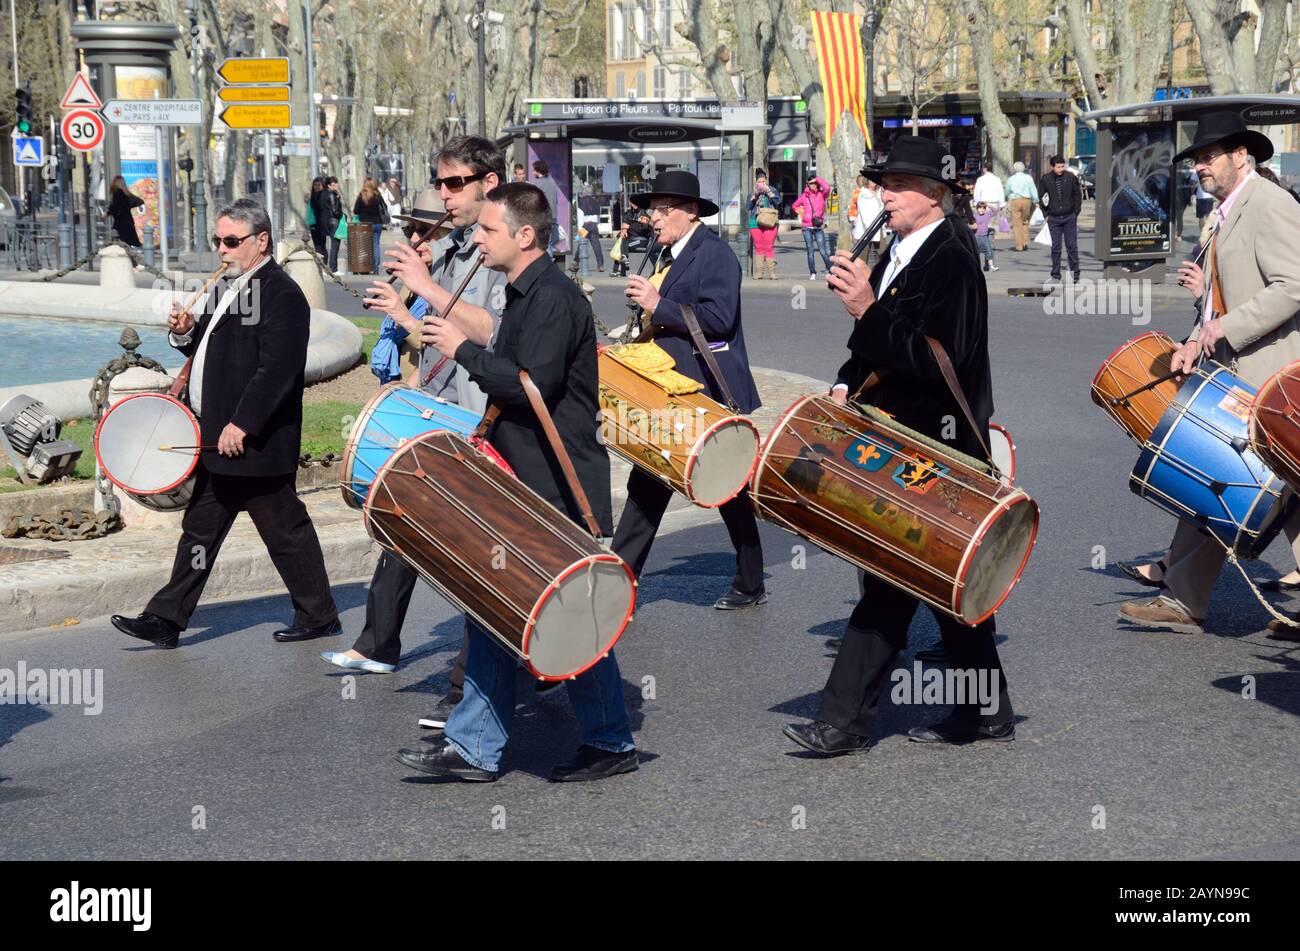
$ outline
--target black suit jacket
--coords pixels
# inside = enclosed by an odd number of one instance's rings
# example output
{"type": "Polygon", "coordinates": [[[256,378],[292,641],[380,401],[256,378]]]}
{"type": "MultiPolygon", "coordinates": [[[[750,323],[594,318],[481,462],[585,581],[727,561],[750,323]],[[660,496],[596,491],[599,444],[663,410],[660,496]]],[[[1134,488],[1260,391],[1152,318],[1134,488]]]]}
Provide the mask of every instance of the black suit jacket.
{"type": "MultiPolygon", "coordinates": [[[[295,473],[300,453],[304,372],[310,325],[310,307],[298,286],[272,258],[257,271],[215,328],[204,359],[200,426],[202,444],[215,446],[224,427],[231,422],[247,432],[244,455],[230,459],[213,450],[201,453],[204,464],[211,472],[224,475],[263,477],[295,473]]],[[[188,344],[177,348],[192,357],[211,328],[213,312],[229,285],[219,281],[204,303],[204,310],[188,344]]]]}
{"type": "MultiPolygon", "coordinates": [[[[959,405],[951,395],[925,337],[935,337],[947,351],[984,440],[993,408],[987,332],[987,293],[983,275],[951,220],[944,218],[878,300],[855,323],[847,346],[852,354],[839,373],[838,381],[847,384],[851,396],[873,370],[888,371],[881,383],[866,392],[860,401],[891,413],[901,423],[982,460],[985,456],[959,405]],[[945,416],[955,420],[955,433],[945,440],[945,416]]],[[[886,270],[887,253],[871,275],[872,289],[878,289],[886,270]]]]}
{"type": "Polygon", "coordinates": [[[492,353],[466,340],[453,357],[502,411],[487,436],[494,448],[508,461],[519,479],[581,525],[581,513],[543,429],[518,378],[519,369],[526,369],[541,393],[603,534],[612,535],[609,457],[598,436],[596,336],[591,306],[576,284],[567,278],[547,255],[540,256],[507,287],[507,302],[492,353]]]}
{"type": "Polygon", "coordinates": [[[1055,185],[1055,173],[1050,171],[1043,175],[1038,184],[1039,201],[1045,215],[1057,217],[1075,215],[1081,213],[1082,199],[1082,190],[1077,176],[1067,170],[1062,175],[1062,194],[1065,202],[1058,203],[1055,185]],[[1050,196],[1050,201],[1045,201],[1046,196],[1050,196]]]}
{"type": "Polygon", "coordinates": [[[693,308],[706,342],[724,344],[723,349],[714,349],[715,359],[735,398],[740,412],[749,413],[761,405],[750,369],[741,320],[741,290],[742,268],[729,246],[706,226],[700,225],[672,264],[659,290],[662,300],[652,316],[655,341],[674,358],[678,372],[705,384],[708,396],[725,405],[721,389],[715,384],[703,358],[697,354],[678,303],[688,304],[693,308]]]}

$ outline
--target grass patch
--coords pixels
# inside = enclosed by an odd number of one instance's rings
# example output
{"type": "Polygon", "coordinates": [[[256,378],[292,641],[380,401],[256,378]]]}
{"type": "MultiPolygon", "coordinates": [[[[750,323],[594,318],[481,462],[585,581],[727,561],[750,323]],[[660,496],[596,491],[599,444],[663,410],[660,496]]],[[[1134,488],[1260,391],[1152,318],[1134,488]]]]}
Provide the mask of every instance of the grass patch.
{"type": "Polygon", "coordinates": [[[341,453],[354,422],[363,404],[338,401],[304,404],[301,449],[301,453],[309,453],[315,458],[330,452],[341,453]]]}
{"type": "Polygon", "coordinates": [[[382,318],[370,317],[348,317],[350,321],[361,330],[363,336],[362,349],[362,358],[365,364],[369,364],[373,347],[378,339],[382,318]]]}

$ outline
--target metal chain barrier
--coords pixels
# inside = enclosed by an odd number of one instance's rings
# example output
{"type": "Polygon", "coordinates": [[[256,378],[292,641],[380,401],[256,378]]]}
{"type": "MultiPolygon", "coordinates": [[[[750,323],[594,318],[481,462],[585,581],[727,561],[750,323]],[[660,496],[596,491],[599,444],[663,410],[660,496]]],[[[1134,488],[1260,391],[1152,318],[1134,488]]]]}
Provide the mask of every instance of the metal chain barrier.
{"type": "Polygon", "coordinates": [[[0,536],[11,539],[24,537],[54,541],[77,541],[104,537],[123,528],[121,515],[117,511],[91,512],[81,509],[64,509],[56,513],[45,513],[29,515],[12,515],[0,531],[0,536]]]}
{"type": "Polygon", "coordinates": [[[299,246],[290,248],[290,255],[299,251],[306,251],[312,258],[323,276],[336,284],[355,298],[359,300],[364,300],[364,295],[355,290],[330,270],[324,257],[316,251],[314,247],[300,240],[299,246]]]}
{"type": "Polygon", "coordinates": [[[170,275],[145,263],[141,255],[131,246],[126,244],[119,239],[115,239],[88,253],[69,267],[40,278],[32,283],[46,283],[58,280],[91,262],[106,248],[115,246],[123,249],[134,264],[146,272],[168,282],[173,282],[174,274],[170,275]]]}

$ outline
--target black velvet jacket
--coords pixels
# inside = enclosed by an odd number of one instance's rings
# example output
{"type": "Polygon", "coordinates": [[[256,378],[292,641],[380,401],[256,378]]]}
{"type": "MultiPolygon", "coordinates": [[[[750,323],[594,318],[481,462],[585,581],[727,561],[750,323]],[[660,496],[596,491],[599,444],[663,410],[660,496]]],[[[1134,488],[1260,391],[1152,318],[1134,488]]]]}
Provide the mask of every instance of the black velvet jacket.
{"type": "MultiPolygon", "coordinates": [[[[881,371],[884,380],[861,397],[860,402],[879,407],[907,426],[983,460],[984,453],[947,386],[925,338],[931,335],[943,345],[954,365],[962,389],[985,440],[993,408],[987,325],[987,292],[982,273],[951,220],[944,219],[885,291],[855,324],[847,345],[852,355],[841,368],[836,381],[847,384],[851,396],[872,371],[881,371]],[[955,420],[955,434],[950,426],[945,440],[945,416],[955,420]]],[[[877,290],[886,270],[887,252],[871,275],[872,288],[877,290]]]]}

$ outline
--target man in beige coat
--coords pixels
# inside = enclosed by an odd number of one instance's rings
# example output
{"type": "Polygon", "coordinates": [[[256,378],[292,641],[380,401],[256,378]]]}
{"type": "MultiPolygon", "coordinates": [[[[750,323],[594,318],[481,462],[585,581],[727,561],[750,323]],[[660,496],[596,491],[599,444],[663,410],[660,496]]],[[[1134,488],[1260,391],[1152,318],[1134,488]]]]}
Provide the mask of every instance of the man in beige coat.
{"type": "MultiPolygon", "coordinates": [[[[1191,156],[1202,187],[1220,201],[1204,272],[1193,264],[1180,268],[1180,283],[1202,287],[1205,320],[1173,358],[1172,369],[1191,369],[1200,354],[1211,356],[1257,388],[1283,366],[1300,359],[1300,207],[1285,190],[1255,174],[1253,163],[1266,161],[1273,153],[1272,143],[1262,134],[1248,130],[1238,113],[1218,112],[1201,117],[1192,145],[1174,158],[1177,163],[1191,156]]],[[[1215,581],[1226,557],[1222,545],[1186,521],[1180,521],[1166,560],[1164,595],[1123,605],[1119,618],[1146,627],[1200,634],[1215,581]]],[[[1284,527],[1294,553],[1300,558],[1300,514],[1284,527]]]]}

